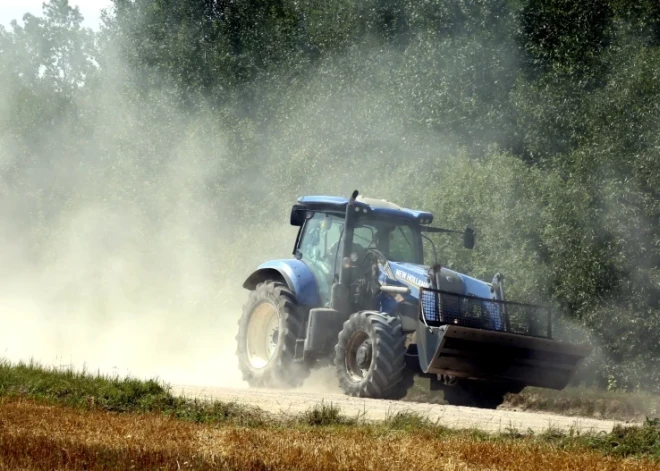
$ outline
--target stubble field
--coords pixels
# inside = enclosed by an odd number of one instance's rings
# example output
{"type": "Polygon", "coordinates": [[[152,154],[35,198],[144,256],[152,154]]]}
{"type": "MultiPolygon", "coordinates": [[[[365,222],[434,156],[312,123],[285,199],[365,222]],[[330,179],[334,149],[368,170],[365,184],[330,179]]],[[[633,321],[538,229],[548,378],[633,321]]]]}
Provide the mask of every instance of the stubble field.
{"type": "Polygon", "coordinates": [[[443,470],[660,470],[660,422],[650,420],[639,426],[615,426],[611,432],[589,433],[577,431],[548,430],[541,432],[511,430],[489,433],[473,429],[459,430],[446,428],[417,413],[396,412],[380,421],[366,421],[343,414],[339,407],[319,403],[302,412],[288,415],[274,415],[257,408],[230,402],[192,400],[173,395],[167,388],[155,382],[103,377],[79,373],[54,371],[31,365],[0,364],[0,470],[15,470],[223,469],[260,470],[382,470],[438,469],[443,470]]]}
{"type": "Polygon", "coordinates": [[[28,400],[3,400],[0,406],[0,470],[108,469],[231,469],[254,470],[305,469],[396,470],[427,469],[454,470],[627,470],[660,470],[658,463],[645,459],[605,456],[600,452],[579,447],[563,447],[540,439],[507,437],[489,437],[472,432],[450,434],[422,426],[418,427],[405,420],[380,427],[345,425],[274,424],[248,427],[231,424],[207,425],[185,421],[155,413],[129,414],[75,409],[64,406],[48,405],[28,400]]]}

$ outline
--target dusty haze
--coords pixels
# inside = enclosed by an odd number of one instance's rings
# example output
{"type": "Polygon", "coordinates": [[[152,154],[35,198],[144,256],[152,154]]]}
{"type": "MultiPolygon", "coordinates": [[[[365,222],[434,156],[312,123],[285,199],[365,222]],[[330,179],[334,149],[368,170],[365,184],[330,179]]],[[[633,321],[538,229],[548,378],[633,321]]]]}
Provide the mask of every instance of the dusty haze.
{"type": "MultiPolygon", "coordinates": [[[[70,365],[123,375],[156,376],[167,381],[199,384],[240,385],[233,357],[235,328],[244,294],[237,279],[227,279],[221,268],[229,262],[223,250],[231,241],[227,235],[231,228],[219,226],[214,214],[221,210],[223,202],[208,201],[197,189],[208,175],[215,175],[223,152],[221,145],[210,151],[183,140],[156,170],[146,169],[151,157],[120,160],[108,166],[90,149],[77,149],[78,154],[49,156],[50,168],[41,168],[42,162],[22,170],[27,177],[13,181],[10,197],[0,204],[6,216],[2,218],[0,308],[6,323],[0,334],[2,355],[13,361],[32,359],[51,365],[70,365]],[[34,214],[45,206],[43,220],[35,222],[34,214]],[[57,193],[67,193],[56,202],[57,193]]],[[[117,129],[100,130],[94,144],[114,146],[114,142],[105,143],[117,129]]]]}
{"type": "MultiPolygon", "coordinates": [[[[563,86],[546,88],[544,80],[523,77],[531,57],[518,47],[516,14],[498,4],[461,2],[455,17],[440,4],[415,7],[405,41],[359,33],[352,44],[338,43],[312,60],[285,41],[275,47],[288,58],[264,67],[255,77],[231,84],[235,64],[246,66],[253,56],[240,58],[224,43],[200,45],[196,30],[168,35],[166,16],[157,16],[159,24],[132,24],[145,20],[127,9],[121,28],[109,28],[97,36],[69,28],[97,57],[61,56],[73,68],[63,73],[47,54],[68,54],[66,47],[39,55],[43,37],[31,33],[0,36],[18,38],[16,47],[0,46],[4,67],[0,68],[0,124],[0,185],[0,356],[113,373],[157,377],[173,383],[241,386],[234,354],[238,315],[246,296],[241,281],[263,260],[290,256],[296,230],[288,225],[289,206],[302,194],[348,194],[356,188],[366,195],[436,212],[435,225],[456,228],[471,224],[478,233],[475,251],[465,251],[456,238],[435,239],[442,264],[488,281],[498,270],[506,274],[508,297],[522,301],[563,304],[574,321],[556,332],[578,341],[602,339],[604,350],[588,359],[589,382],[601,384],[634,371],[628,384],[647,384],[657,360],[645,355],[656,337],[635,334],[640,343],[629,348],[619,331],[657,332],[624,303],[640,301],[658,271],[652,267],[639,271],[635,266],[657,221],[629,221],[628,209],[617,200],[629,193],[612,190],[601,213],[592,210],[601,190],[586,188],[579,180],[564,182],[562,165],[571,168],[577,155],[557,154],[566,144],[566,126],[581,122],[584,108],[566,105],[563,86]],[[196,81],[218,72],[207,89],[196,81]],[[626,354],[613,363],[606,357],[617,350],[626,354]],[[559,168],[540,164],[556,156],[559,168]],[[618,308],[615,296],[631,292],[618,308]],[[609,289],[601,279],[604,272],[613,284],[609,289]],[[607,245],[599,242],[602,234],[613,239],[607,245]],[[627,239],[633,251],[617,246],[627,239]],[[151,42],[160,33],[168,40],[151,42]],[[644,287],[638,293],[625,287],[644,287]]],[[[321,44],[343,25],[329,8],[318,22],[321,44]]],[[[599,140],[585,150],[596,160],[609,140],[599,140]]],[[[599,110],[602,102],[587,94],[575,99],[599,110]]],[[[601,129],[593,115],[590,134],[619,136],[601,129]]],[[[617,95],[616,75],[604,76],[613,86],[599,93],[617,95]]],[[[245,26],[246,44],[261,45],[249,26],[245,26]]],[[[331,385],[314,373],[307,385],[331,385]]],[[[360,5],[347,5],[347,11],[360,15],[360,5]]],[[[362,31],[357,17],[345,24],[362,31]]],[[[602,110],[620,110],[605,99],[602,110]]],[[[619,100],[637,83],[630,79],[619,100]]],[[[138,11],[150,11],[146,1],[138,11]]]]}
{"type": "MultiPolygon", "coordinates": [[[[236,249],[237,241],[251,238],[256,246],[280,256],[276,230],[287,240],[291,236],[284,225],[272,229],[265,221],[263,236],[231,224],[231,193],[213,197],[205,190],[210,180],[222,178],[227,161],[224,139],[212,114],[185,115],[169,105],[166,94],[146,102],[126,101],[119,92],[128,73],[117,59],[106,58],[117,73],[96,88],[93,97],[81,97],[77,111],[88,124],[89,133],[82,136],[58,122],[43,123],[40,142],[24,143],[12,136],[2,136],[0,147],[0,310],[4,322],[0,334],[0,355],[12,361],[33,359],[48,365],[81,367],[112,374],[157,377],[168,382],[241,386],[234,356],[236,325],[245,293],[241,288],[242,278],[261,253],[246,257],[236,249]],[[40,148],[37,158],[26,158],[26,144],[40,148]]],[[[0,100],[14,93],[9,82],[0,84],[0,100]]],[[[16,111],[0,107],[4,119],[16,111]]]]}
{"type": "MultiPolygon", "coordinates": [[[[368,85],[370,77],[337,95],[331,78],[321,76],[300,92],[299,98],[267,138],[275,143],[264,156],[264,168],[239,168],[227,149],[219,118],[213,110],[182,111],[171,105],[167,90],[154,93],[143,100],[126,99],[123,88],[132,83],[129,68],[108,48],[102,62],[108,68],[90,96],[79,95],[76,112],[85,120],[89,134],[81,135],[64,122],[43,122],[39,142],[25,143],[10,135],[0,139],[0,310],[5,324],[0,332],[0,356],[14,362],[34,360],[43,364],[123,376],[155,377],[174,384],[244,387],[235,358],[237,324],[247,292],[240,286],[247,275],[263,260],[289,256],[297,229],[288,225],[288,211],[297,196],[307,193],[348,194],[352,189],[373,186],[377,176],[357,158],[347,159],[365,139],[379,144],[373,154],[398,145],[401,153],[412,146],[388,108],[389,99],[368,85]],[[279,160],[312,157],[314,161],[294,175],[274,175],[279,160]],[[254,216],[235,214],[239,207],[255,209],[254,216]],[[37,156],[25,159],[27,145],[38,149],[37,156]]],[[[339,390],[328,367],[311,375],[304,389],[339,390]]],[[[0,84],[0,100],[15,94],[10,81],[0,84]]],[[[380,162],[396,164],[397,151],[390,151],[380,162]]],[[[0,106],[1,118],[8,118],[17,111],[0,106]]],[[[428,140],[426,151],[440,142],[428,140]]]]}

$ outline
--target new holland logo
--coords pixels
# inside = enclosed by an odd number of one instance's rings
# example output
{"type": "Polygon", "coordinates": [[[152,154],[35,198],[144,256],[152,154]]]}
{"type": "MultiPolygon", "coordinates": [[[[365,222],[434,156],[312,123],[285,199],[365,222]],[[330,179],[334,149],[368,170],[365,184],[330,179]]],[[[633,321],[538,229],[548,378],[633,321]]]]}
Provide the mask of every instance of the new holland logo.
{"type": "Polygon", "coordinates": [[[397,269],[395,274],[397,278],[412,284],[418,287],[429,287],[429,283],[417,277],[402,270],[397,269]]]}

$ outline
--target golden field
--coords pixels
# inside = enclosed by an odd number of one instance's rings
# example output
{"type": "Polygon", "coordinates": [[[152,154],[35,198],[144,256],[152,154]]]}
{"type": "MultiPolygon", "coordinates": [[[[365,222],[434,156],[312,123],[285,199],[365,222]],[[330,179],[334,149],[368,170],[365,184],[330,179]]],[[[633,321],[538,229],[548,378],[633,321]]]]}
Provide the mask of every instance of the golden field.
{"type": "Polygon", "coordinates": [[[660,470],[660,463],[644,459],[609,456],[580,446],[569,448],[534,438],[494,438],[471,432],[439,434],[434,428],[396,430],[375,426],[336,425],[315,427],[298,423],[270,423],[258,426],[242,427],[230,423],[207,425],[171,418],[158,413],[120,413],[81,409],[16,398],[0,399],[0,470],[85,470],[154,469],[327,470],[480,470],[543,471],[566,470],[603,471],[612,470],[641,471],[660,470]]]}

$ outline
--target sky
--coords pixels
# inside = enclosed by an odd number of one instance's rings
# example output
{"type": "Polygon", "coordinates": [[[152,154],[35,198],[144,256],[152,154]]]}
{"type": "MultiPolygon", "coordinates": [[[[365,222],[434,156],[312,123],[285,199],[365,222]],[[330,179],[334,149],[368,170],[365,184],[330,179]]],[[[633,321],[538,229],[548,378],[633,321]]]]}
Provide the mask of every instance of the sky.
{"type": "MultiPolygon", "coordinates": [[[[20,20],[25,13],[30,13],[36,16],[41,16],[43,0],[0,0],[0,23],[7,28],[13,19],[20,20]]],[[[111,0],[68,0],[72,6],[78,6],[85,19],[84,26],[96,29],[99,27],[101,10],[111,5],[111,0]]]]}

